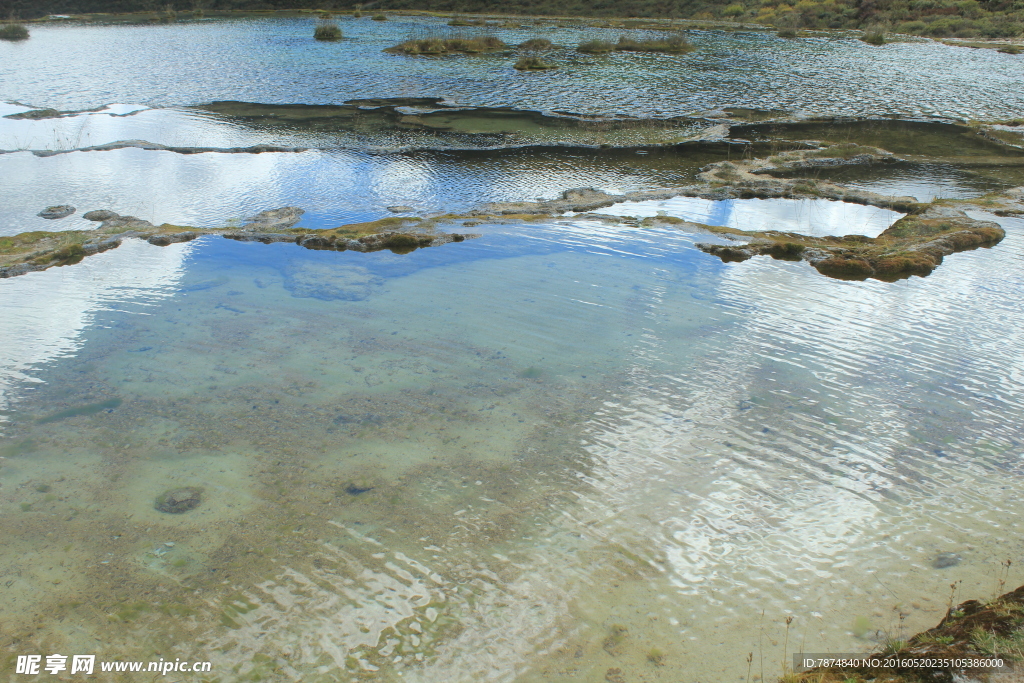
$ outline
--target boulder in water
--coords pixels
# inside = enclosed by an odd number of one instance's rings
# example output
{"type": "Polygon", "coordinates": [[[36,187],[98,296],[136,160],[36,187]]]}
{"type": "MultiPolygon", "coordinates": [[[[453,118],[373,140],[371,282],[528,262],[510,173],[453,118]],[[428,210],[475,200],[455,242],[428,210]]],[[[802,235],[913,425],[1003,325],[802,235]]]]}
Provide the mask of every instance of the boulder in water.
{"type": "Polygon", "coordinates": [[[57,205],[48,207],[37,214],[39,216],[46,219],[60,219],[68,216],[72,214],[76,211],[75,207],[68,205],[57,205]]]}
{"type": "Polygon", "coordinates": [[[118,217],[118,214],[109,210],[95,210],[84,213],[83,216],[86,220],[95,221],[106,221],[118,217]]]}

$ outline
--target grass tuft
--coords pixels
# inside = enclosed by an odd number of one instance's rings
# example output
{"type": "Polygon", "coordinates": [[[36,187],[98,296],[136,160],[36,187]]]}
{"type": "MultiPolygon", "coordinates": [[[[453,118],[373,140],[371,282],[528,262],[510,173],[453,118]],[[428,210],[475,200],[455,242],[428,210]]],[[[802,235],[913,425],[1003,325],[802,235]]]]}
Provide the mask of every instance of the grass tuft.
{"type": "Polygon", "coordinates": [[[859,38],[860,40],[871,45],[880,46],[885,44],[888,42],[884,33],[880,31],[869,31],[859,38]]]}
{"type": "Polygon", "coordinates": [[[542,38],[534,38],[523,42],[518,47],[523,50],[530,51],[545,51],[553,49],[554,45],[550,40],[542,38]]]}
{"type": "Polygon", "coordinates": [[[522,71],[534,71],[547,70],[557,68],[557,66],[547,62],[537,56],[522,56],[514,65],[514,69],[522,71]]]}
{"type": "Polygon", "coordinates": [[[999,656],[1016,661],[1024,660],[1024,630],[1016,630],[1005,636],[990,632],[982,628],[975,628],[971,634],[971,642],[982,653],[993,656],[999,656]]]}
{"type": "Polygon", "coordinates": [[[683,54],[693,51],[695,47],[681,34],[677,34],[664,38],[642,40],[621,36],[617,43],[601,40],[595,40],[582,43],[577,47],[577,51],[586,54],[607,54],[613,51],[646,52],[653,52],[683,54]]]}
{"type": "Polygon", "coordinates": [[[493,35],[475,38],[466,38],[460,37],[446,38],[436,37],[408,40],[384,51],[393,54],[420,55],[441,55],[455,53],[465,53],[472,54],[499,51],[507,49],[508,45],[493,35]]]}
{"type": "Polygon", "coordinates": [[[624,37],[620,37],[615,49],[619,51],[652,52],[683,54],[693,51],[695,47],[681,34],[676,34],[665,38],[660,38],[644,40],[640,40],[624,37]]]}
{"type": "Polygon", "coordinates": [[[609,41],[599,40],[593,40],[591,41],[587,41],[578,45],[577,50],[578,52],[586,54],[607,54],[611,52],[615,49],[615,45],[609,41]]]}
{"type": "Polygon", "coordinates": [[[335,22],[328,20],[320,20],[314,32],[314,38],[319,41],[336,41],[342,39],[342,33],[339,27],[335,22]]]}
{"type": "Polygon", "coordinates": [[[0,27],[0,40],[17,41],[24,40],[29,38],[29,31],[24,25],[15,23],[7,23],[0,27]]]}

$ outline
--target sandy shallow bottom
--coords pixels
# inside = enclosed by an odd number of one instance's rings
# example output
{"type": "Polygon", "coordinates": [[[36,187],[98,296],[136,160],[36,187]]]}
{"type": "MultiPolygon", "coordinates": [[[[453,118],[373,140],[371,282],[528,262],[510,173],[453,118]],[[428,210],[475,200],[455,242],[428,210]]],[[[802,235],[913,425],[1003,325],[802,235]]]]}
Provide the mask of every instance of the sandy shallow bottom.
{"type": "Polygon", "coordinates": [[[954,255],[932,277],[893,284],[825,280],[804,264],[768,260],[725,265],[691,248],[697,236],[589,223],[478,226],[482,239],[405,254],[312,252],[289,245],[240,244],[210,237],[164,248],[132,243],[75,265],[0,282],[2,316],[19,322],[3,333],[0,480],[1,671],[15,654],[69,652],[133,659],[211,659],[218,680],[604,681],[746,680],[747,674],[776,676],[787,653],[865,651],[887,635],[917,632],[942,616],[953,581],[960,600],[998,591],[1002,560],[1020,560],[1021,362],[1018,347],[1021,220],[999,219],[1009,234],[998,248],[954,255]],[[180,515],[153,509],[158,494],[187,485],[203,489],[201,505],[180,515]],[[957,553],[957,565],[936,569],[938,553],[957,553]]]}

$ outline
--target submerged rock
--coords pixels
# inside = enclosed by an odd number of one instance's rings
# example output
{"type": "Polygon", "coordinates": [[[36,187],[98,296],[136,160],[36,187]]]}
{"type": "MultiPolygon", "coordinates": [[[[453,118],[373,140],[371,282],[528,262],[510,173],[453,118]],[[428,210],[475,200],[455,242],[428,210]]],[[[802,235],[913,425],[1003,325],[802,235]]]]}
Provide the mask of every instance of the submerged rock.
{"type": "Polygon", "coordinates": [[[59,219],[64,218],[75,213],[76,209],[75,207],[68,205],[57,205],[48,207],[37,214],[39,216],[46,219],[59,219]]]}
{"type": "Polygon", "coordinates": [[[323,300],[361,301],[367,298],[383,284],[383,280],[366,268],[359,266],[342,266],[324,263],[297,262],[286,268],[284,286],[295,298],[313,298],[323,300]]]}
{"type": "Polygon", "coordinates": [[[357,496],[373,490],[375,486],[367,480],[352,480],[354,481],[347,482],[343,488],[344,493],[353,496],[357,496]]]}
{"type": "Polygon", "coordinates": [[[602,644],[603,649],[611,656],[617,657],[624,653],[626,649],[628,635],[628,629],[624,625],[618,624],[614,624],[610,627],[608,636],[605,638],[602,644]]]}
{"type": "Polygon", "coordinates": [[[415,209],[413,207],[404,205],[395,205],[393,206],[388,206],[387,210],[393,213],[409,213],[414,212],[415,209]]]}
{"type": "Polygon", "coordinates": [[[961,561],[962,558],[957,554],[952,552],[941,552],[932,560],[932,567],[936,569],[942,569],[958,565],[961,561]]]}
{"type": "Polygon", "coordinates": [[[170,514],[180,514],[196,508],[202,501],[202,495],[203,489],[196,487],[186,487],[182,488],[169,490],[157,497],[154,506],[156,510],[170,514]]]}

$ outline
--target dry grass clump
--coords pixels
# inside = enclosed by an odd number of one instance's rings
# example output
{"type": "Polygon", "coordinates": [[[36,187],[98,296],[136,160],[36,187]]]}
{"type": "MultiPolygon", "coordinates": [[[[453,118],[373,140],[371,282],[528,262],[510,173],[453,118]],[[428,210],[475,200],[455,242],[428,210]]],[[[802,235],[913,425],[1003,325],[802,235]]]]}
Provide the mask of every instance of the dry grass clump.
{"type": "Polygon", "coordinates": [[[522,56],[514,65],[514,69],[522,71],[534,71],[547,70],[557,68],[556,65],[546,62],[538,56],[522,56]]]}
{"type": "Polygon", "coordinates": [[[694,47],[682,34],[676,34],[665,38],[659,38],[644,40],[640,40],[624,37],[620,37],[615,47],[616,51],[657,52],[682,54],[694,51],[694,47]]]}
{"type": "Polygon", "coordinates": [[[577,51],[586,54],[607,54],[613,51],[646,52],[653,52],[683,54],[693,51],[695,47],[681,34],[675,34],[668,37],[643,40],[621,36],[617,43],[601,40],[595,40],[582,43],[577,47],[577,51]]]}
{"type": "Polygon", "coordinates": [[[597,40],[583,42],[577,46],[577,51],[586,54],[607,54],[611,52],[615,49],[615,45],[609,41],[597,40]]]}
{"type": "Polygon", "coordinates": [[[455,53],[464,53],[473,54],[498,51],[508,49],[508,45],[493,35],[474,38],[456,37],[445,38],[435,37],[408,40],[384,51],[393,54],[418,55],[441,55],[455,53]]]}
{"type": "Polygon", "coordinates": [[[553,49],[554,45],[550,40],[542,38],[535,38],[522,42],[524,43],[519,44],[519,49],[530,51],[544,51],[553,49]]]}
{"type": "Polygon", "coordinates": [[[448,23],[449,26],[457,27],[480,26],[486,25],[486,21],[481,19],[470,19],[457,17],[453,17],[448,23]]]}
{"type": "Polygon", "coordinates": [[[342,39],[342,33],[339,27],[335,22],[328,20],[320,20],[314,32],[314,38],[319,41],[336,41],[342,39]]]}
{"type": "Polygon", "coordinates": [[[17,41],[29,38],[29,33],[27,29],[24,25],[15,23],[8,23],[0,26],[0,40],[17,41]]]}

